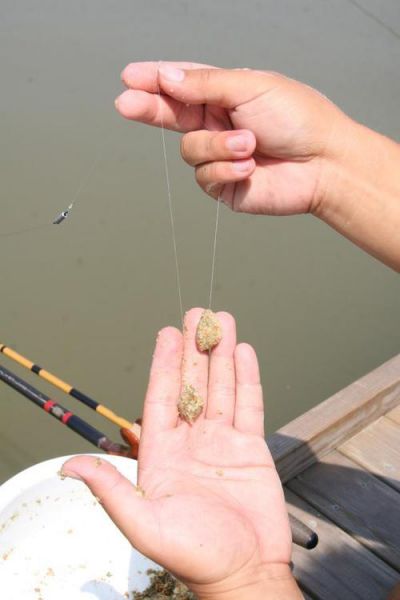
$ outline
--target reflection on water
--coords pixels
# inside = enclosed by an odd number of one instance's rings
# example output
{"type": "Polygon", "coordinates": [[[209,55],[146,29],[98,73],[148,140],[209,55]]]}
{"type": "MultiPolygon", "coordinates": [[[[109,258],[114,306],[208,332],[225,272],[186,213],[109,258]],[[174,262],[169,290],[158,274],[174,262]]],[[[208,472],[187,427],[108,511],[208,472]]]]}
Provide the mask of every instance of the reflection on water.
{"type": "MultiPolygon", "coordinates": [[[[159,131],[123,121],[114,113],[113,99],[120,89],[119,72],[129,60],[183,58],[227,66],[251,66],[276,69],[318,87],[355,117],[394,137],[399,135],[397,100],[400,83],[394,72],[399,42],[349,3],[283,2],[196,2],[172,0],[155,3],[121,1],[117,3],[87,0],[77,3],[43,0],[39,3],[3,1],[0,8],[2,94],[0,100],[2,208],[0,230],[2,313],[0,343],[8,344],[130,419],[140,414],[154,338],[161,326],[180,323],[159,131]],[[60,227],[47,226],[73,199],[80,182],[99,152],[102,157],[69,217],[60,227]],[[17,236],[7,233],[28,229],[17,236]]],[[[218,244],[215,308],[229,310],[237,317],[239,338],[253,344],[259,353],[268,405],[267,424],[269,432],[394,354],[398,348],[398,277],[310,217],[256,218],[222,211],[218,244]]],[[[185,308],[207,304],[215,205],[195,187],[191,171],[178,158],[178,136],[168,133],[167,141],[185,308]]],[[[2,479],[30,464],[48,457],[89,450],[88,445],[10,390],[0,386],[2,415],[0,430],[2,479]]],[[[70,399],[30,378],[33,383],[116,439],[116,429],[70,399]]],[[[14,367],[3,357],[5,367],[14,367]]],[[[30,376],[16,368],[21,377],[30,376]]]]}

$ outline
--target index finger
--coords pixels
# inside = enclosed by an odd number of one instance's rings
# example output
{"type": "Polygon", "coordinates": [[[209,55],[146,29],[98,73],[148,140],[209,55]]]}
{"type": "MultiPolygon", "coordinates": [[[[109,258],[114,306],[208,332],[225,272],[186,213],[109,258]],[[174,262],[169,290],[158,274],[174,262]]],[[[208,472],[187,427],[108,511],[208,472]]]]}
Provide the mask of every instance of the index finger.
{"type": "MultiPolygon", "coordinates": [[[[164,65],[191,70],[195,70],[204,68],[215,69],[215,67],[198,63],[153,61],[151,62],[139,62],[131,63],[121,72],[121,78],[128,89],[116,99],[115,104],[118,111],[125,118],[158,127],[162,126],[171,130],[185,132],[196,130],[204,127],[203,116],[203,109],[200,105],[191,106],[183,103],[166,95],[164,91],[160,90],[159,79],[159,68],[164,65]]],[[[212,129],[220,129],[216,121],[212,129]]]]}
{"type": "Polygon", "coordinates": [[[200,68],[187,70],[173,67],[167,64],[161,64],[159,68],[159,75],[160,87],[168,93],[168,95],[186,104],[206,104],[232,110],[237,108],[266,94],[270,93],[288,79],[280,75],[272,72],[243,69],[200,68]]]}

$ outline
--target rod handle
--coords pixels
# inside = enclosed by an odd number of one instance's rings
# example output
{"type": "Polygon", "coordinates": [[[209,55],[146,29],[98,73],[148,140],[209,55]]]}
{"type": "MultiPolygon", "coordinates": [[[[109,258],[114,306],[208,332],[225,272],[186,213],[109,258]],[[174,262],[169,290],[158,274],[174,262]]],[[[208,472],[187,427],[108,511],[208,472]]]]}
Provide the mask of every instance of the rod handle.
{"type": "Polygon", "coordinates": [[[289,520],[291,528],[292,533],[293,543],[309,550],[310,550],[316,547],[319,541],[317,533],[310,528],[294,516],[289,513],[289,520]]]}

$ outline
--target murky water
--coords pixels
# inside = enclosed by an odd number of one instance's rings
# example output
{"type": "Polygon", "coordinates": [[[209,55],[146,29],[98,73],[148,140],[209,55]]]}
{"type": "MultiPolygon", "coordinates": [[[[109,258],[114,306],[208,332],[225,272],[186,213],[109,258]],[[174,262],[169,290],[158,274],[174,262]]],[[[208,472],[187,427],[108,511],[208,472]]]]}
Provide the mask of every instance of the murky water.
{"type": "MultiPolygon", "coordinates": [[[[185,59],[227,66],[250,66],[275,69],[315,86],[358,119],[398,140],[400,133],[398,114],[400,44],[396,37],[345,0],[226,1],[118,1],[2,0],[0,7],[0,112],[1,232],[6,233],[48,223],[69,204],[83,176],[98,153],[102,153],[99,165],[66,223],[59,227],[48,226],[20,235],[0,237],[1,343],[8,344],[129,418],[140,415],[154,339],[161,326],[180,323],[159,131],[121,120],[113,109],[113,100],[120,89],[119,72],[130,60],[185,59]]],[[[275,218],[248,217],[222,210],[218,247],[215,308],[229,310],[237,317],[239,338],[254,344],[260,357],[267,405],[267,427],[270,432],[395,354],[399,348],[399,277],[311,217],[275,218]]],[[[178,156],[178,136],[167,133],[167,138],[185,307],[207,304],[215,204],[197,189],[190,170],[178,156]]],[[[54,456],[90,450],[89,445],[1,383],[0,470],[1,480],[33,463],[54,456]]],[[[117,429],[2,358],[2,362],[115,438],[117,429]]],[[[389,1],[377,16],[400,30],[399,3],[389,1]]],[[[364,7],[374,11],[375,3],[363,0],[364,7]]]]}

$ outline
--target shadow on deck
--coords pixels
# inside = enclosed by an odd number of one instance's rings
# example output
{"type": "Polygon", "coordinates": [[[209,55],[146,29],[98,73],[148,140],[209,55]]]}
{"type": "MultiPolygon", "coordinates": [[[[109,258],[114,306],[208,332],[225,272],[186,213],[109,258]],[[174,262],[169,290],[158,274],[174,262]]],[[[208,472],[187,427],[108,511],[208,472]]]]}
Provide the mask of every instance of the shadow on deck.
{"type": "Polygon", "coordinates": [[[294,545],[293,555],[294,573],[307,597],[317,600],[386,600],[390,592],[400,579],[400,355],[399,355],[284,427],[267,440],[284,484],[289,512],[319,534],[318,548],[309,551],[294,545]]]}

